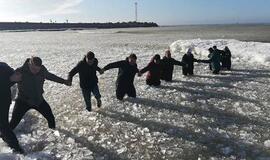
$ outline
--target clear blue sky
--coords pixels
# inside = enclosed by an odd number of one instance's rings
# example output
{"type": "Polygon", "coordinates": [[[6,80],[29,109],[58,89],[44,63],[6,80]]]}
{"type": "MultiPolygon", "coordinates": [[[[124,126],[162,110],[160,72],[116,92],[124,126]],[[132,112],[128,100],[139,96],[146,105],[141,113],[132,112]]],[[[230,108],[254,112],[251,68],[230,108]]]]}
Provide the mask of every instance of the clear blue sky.
{"type": "MultiPolygon", "coordinates": [[[[138,4],[138,20],[156,22],[160,25],[203,24],[243,23],[270,23],[270,0],[137,0],[138,4]]],[[[58,22],[63,22],[67,19],[71,22],[111,22],[134,21],[135,17],[135,11],[134,6],[135,0],[0,0],[0,21],[22,21],[47,22],[51,19],[58,22]]]]}

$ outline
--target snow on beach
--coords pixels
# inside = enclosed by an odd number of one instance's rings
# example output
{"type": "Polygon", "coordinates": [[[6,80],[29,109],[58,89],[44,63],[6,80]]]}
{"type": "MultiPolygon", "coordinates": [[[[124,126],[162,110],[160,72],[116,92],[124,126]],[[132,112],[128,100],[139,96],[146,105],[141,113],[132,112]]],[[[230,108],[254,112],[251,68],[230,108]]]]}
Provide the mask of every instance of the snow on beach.
{"type": "MultiPolygon", "coordinates": [[[[45,97],[51,106],[56,118],[57,127],[55,131],[47,128],[47,123],[42,116],[34,111],[29,112],[15,131],[22,146],[28,154],[24,156],[14,154],[0,139],[0,159],[24,159],[28,160],[39,159],[153,159],[270,159],[270,111],[269,106],[270,100],[270,43],[244,42],[236,40],[203,40],[199,39],[185,40],[180,40],[174,42],[175,38],[158,35],[146,35],[102,33],[102,34],[70,32],[32,32],[28,33],[0,33],[1,49],[1,61],[5,61],[15,68],[21,66],[25,59],[34,53],[42,57],[45,65],[51,71],[65,78],[68,72],[82,57],[89,49],[95,52],[101,67],[111,62],[123,59],[131,53],[137,53],[139,68],[143,68],[154,54],[162,54],[169,45],[175,59],[180,60],[183,53],[191,46],[196,50],[195,58],[206,59],[209,47],[216,45],[221,49],[228,45],[233,55],[233,71],[222,71],[220,75],[212,75],[207,64],[195,64],[195,75],[186,77],[181,75],[181,67],[175,67],[174,76],[174,81],[170,83],[163,82],[159,88],[150,87],[145,84],[145,76],[135,79],[135,85],[137,89],[138,99],[127,98],[122,102],[117,101],[114,93],[117,70],[110,70],[99,76],[99,82],[103,103],[103,107],[90,113],[84,109],[84,104],[78,82],[78,76],[74,79],[73,86],[69,87],[47,81],[45,85],[45,97]]],[[[93,98],[93,108],[97,104],[93,98]]]]}

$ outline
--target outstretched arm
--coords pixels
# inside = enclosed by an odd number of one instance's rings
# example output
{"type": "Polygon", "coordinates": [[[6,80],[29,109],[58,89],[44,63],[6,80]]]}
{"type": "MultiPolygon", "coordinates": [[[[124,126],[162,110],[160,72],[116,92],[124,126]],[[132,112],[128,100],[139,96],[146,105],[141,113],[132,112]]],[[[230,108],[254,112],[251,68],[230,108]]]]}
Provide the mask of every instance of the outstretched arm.
{"type": "Polygon", "coordinates": [[[141,74],[145,74],[144,73],[150,70],[151,66],[151,64],[149,64],[138,72],[141,74]]]}
{"type": "Polygon", "coordinates": [[[174,65],[185,66],[185,63],[178,61],[174,59],[173,58],[173,63],[174,65]]]}
{"type": "Polygon", "coordinates": [[[58,83],[63,84],[67,84],[67,80],[64,80],[64,79],[57,76],[51,73],[45,68],[45,79],[58,83]]]}
{"type": "Polygon", "coordinates": [[[68,79],[71,83],[74,75],[75,76],[79,71],[79,64],[78,64],[69,72],[68,79]]]}
{"type": "Polygon", "coordinates": [[[103,72],[104,71],[115,68],[119,68],[123,66],[123,61],[117,61],[119,62],[114,62],[107,65],[103,68],[103,72]]]}

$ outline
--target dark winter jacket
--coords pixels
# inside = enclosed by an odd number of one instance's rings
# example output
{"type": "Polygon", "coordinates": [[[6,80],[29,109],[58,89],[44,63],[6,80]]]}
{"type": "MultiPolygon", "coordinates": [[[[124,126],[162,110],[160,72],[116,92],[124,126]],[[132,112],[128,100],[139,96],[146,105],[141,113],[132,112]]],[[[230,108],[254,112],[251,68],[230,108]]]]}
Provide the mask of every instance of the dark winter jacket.
{"type": "Polygon", "coordinates": [[[18,91],[19,89],[18,95],[18,99],[24,101],[30,105],[37,105],[41,104],[44,99],[43,96],[43,91],[44,93],[43,87],[45,79],[46,80],[50,80],[59,83],[65,83],[65,80],[51,73],[42,65],[41,68],[40,72],[36,74],[33,74],[30,70],[28,64],[30,59],[27,59],[23,66],[17,69],[16,72],[20,72],[22,75],[22,81],[18,83],[18,91]]]}
{"type": "Polygon", "coordinates": [[[98,83],[98,79],[96,73],[96,71],[99,71],[99,73],[101,69],[98,66],[98,61],[95,57],[94,62],[92,65],[90,65],[86,62],[86,58],[85,58],[77,64],[69,73],[69,79],[72,80],[73,76],[78,73],[79,73],[80,83],[80,87],[83,89],[91,89],[98,83]]]}
{"type": "Polygon", "coordinates": [[[108,64],[104,68],[105,71],[114,68],[119,68],[118,75],[116,83],[117,87],[126,87],[133,86],[134,79],[136,74],[139,71],[137,67],[137,64],[133,65],[132,65],[128,62],[128,58],[125,60],[116,62],[108,64]]]}
{"type": "Polygon", "coordinates": [[[10,79],[10,77],[14,72],[14,70],[9,66],[5,63],[1,62],[0,63],[0,101],[3,102],[1,101],[11,102],[11,94],[10,87],[15,83],[10,82],[9,77],[10,79]]]}
{"type": "Polygon", "coordinates": [[[194,58],[193,54],[189,53],[191,54],[184,54],[184,56],[182,58],[182,62],[188,65],[183,66],[183,68],[187,68],[193,70],[194,66],[194,62],[198,62],[198,60],[194,58]]]}
{"type": "Polygon", "coordinates": [[[160,84],[161,74],[161,64],[154,63],[153,59],[146,67],[141,70],[140,69],[140,73],[142,73],[142,74],[148,71],[146,78],[147,84],[150,85],[158,85],[160,84]]]}
{"type": "Polygon", "coordinates": [[[213,71],[218,71],[219,73],[220,69],[221,65],[220,67],[221,56],[220,52],[216,51],[214,51],[212,55],[211,54],[209,61],[210,59],[210,63],[213,71]]]}
{"type": "Polygon", "coordinates": [[[231,53],[229,49],[228,50],[224,50],[223,63],[222,62],[223,65],[221,66],[228,68],[226,69],[231,69],[231,53]]]}
{"type": "Polygon", "coordinates": [[[167,58],[165,55],[161,61],[162,68],[161,75],[161,79],[167,81],[172,81],[172,77],[174,68],[174,65],[184,66],[185,64],[181,62],[176,60],[173,58],[167,58]]]}

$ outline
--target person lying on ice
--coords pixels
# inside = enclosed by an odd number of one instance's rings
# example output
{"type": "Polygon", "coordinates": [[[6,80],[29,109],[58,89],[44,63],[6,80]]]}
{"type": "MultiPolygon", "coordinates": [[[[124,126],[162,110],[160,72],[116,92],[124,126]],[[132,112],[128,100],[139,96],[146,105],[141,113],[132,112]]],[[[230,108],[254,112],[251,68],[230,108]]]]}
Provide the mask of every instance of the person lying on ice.
{"type": "Polygon", "coordinates": [[[55,118],[52,112],[51,108],[44,98],[43,95],[44,89],[43,91],[44,80],[48,80],[63,84],[69,85],[69,81],[61,78],[49,72],[42,64],[41,58],[37,57],[31,57],[26,60],[22,67],[18,68],[15,72],[22,74],[21,80],[18,84],[18,96],[16,100],[10,123],[10,126],[13,130],[17,126],[27,111],[31,109],[35,109],[45,117],[48,122],[48,127],[55,130],[55,118]]]}
{"type": "Polygon", "coordinates": [[[141,70],[140,69],[140,74],[145,74],[143,73],[148,72],[146,78],[146,84],[150,86],[159,86],[161,83],[160,78],[161,80],[161,64],[160,55],[157,54],[153,57],[152,58],[150,62],[146,67],[141,70]]]}
{"type": "Polygon", "coordinates": [[[9,125],[9,112],[11,101],[11,92],[10,88],[14,83],[19,81],[21,80],[21,76],[20,74],[16,74],[12,68],[5,63],[1,62],[0,63],[0,90],[0,105],[1,103],[0,112],[0,135],[4,142],[6,142],[10,148],[11,147],[16,152],[21,153],[19,154],[24,154],[24,151],[20,146],[15,134],[14,133],[9,125]]]}
{"type": "MultiPolygon", "coordinates": [[[[102,70],[102,71],[106,71],[110,69],[117,68],[119,68],[118,72],[118,76],[116,82],[116,96],[118,100],[123,100],[123,99],[126,94],[130,97],[136,98],[136,90],[134,86],[134,80],[136,73],[140,72],[139,71],[137,67],[137,62],[136,64],[137,57],[135,54],[131,54],[130,56],[126,58],[126,60],[119,61],[106,65],[102,70]]],[[[139,73],[138,76],[140,76],[139,73]]]]}
{"type": "Polygon", "coordinates": [[[92,110],[91,99],[91,94],[92,92],[97,101],[97,107],[101,107],[101,97],[98,84],[98,79],[96,73],[97,70],[101,75],[103,73],[101,69],[98,66],[98,61],[95,57],[95,55],[93,52],[89,51],[82,61],[79,62],[69,73],[68,79],[72,84],[72,80],[73,76],[79,73],[80,83],[80,85],[84,99],[86,105],[86,109],[90,112],[92,110]]]}
{"type": "Polygon", "coordinates": [[[182,62],[178,61],[171,57],[171,53],[169,49],[165,51],[165,55],[161,61],[162,70],[161,73],[161,79],[166,81],[168,82],[172,81],[172,77],[174,68],[174,65],[185,66],[186,64],[182,62]]]}

